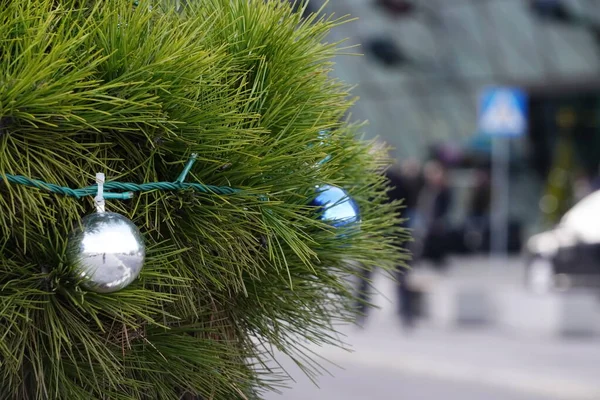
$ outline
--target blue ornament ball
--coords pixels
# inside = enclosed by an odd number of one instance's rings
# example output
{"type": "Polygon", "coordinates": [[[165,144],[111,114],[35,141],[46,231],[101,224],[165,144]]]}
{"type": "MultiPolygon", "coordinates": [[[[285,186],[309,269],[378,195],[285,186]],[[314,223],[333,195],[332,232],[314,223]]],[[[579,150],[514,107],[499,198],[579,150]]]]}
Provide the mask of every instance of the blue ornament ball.
{"type": "Polygon", "coordinates": [[[335,227],[341,227],[360,222],[360,212],[359,207],[355,200],[350,197],[346,191],[338,187],[330,185],[317,186],[317,196],[311,201],[310,205],[319,208],[321,212],[319,219],[335,227]]]}

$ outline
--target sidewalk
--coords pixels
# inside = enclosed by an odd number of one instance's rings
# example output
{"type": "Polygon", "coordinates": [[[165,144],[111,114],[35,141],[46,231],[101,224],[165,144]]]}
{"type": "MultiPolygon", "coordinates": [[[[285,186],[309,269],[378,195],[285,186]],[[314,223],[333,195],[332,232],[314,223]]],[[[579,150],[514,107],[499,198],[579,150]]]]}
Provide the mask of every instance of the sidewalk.
{"type": "Polygon", "coordinates": [[[420,328],[409,334],[404,333],[395,319],[370,323],[365,329],[345,327],[345,341],[352,344],[353,352],[332,348],[313,348],[318,355],[329,362],[321,362],[333,376],[323,376],[319,381],[321,388],[316,387],[287,361],[281,360],[297,381],[290,390],[280,395],[270,394],[267,399],[298,400],[302,399],[321,400],[397,399],[424,400],[600,400],[600,382],[597,377],[600,360],[600,343],[594,339],[585,341],[519,339],[489,330],[457,331],[443,331],[426,327],[420,328]]]}
{"type": "Polygon", "coordinates": [[[346,340],[353,345],[354,353],[333,349],[321,349],[318,354],[331,361],[345,367],[358,366],[362,368],[383,369],[401,375],[407,374],[466,384],[483,385],[535,396],[545,399],[576,400],[600,400],[600,382],[597,376],[600,363],[600,342],[593,340],[576,341],[527,339],[510,337],[502,333],[489,330],[461,331],[444,331],[428,328],[421,328],[407,335],[392,320],[377,324],[368,325],[364,331],[349,330],[346,340]]]}
{"type": "MultiPolygon", "coordinates": [[[[272,396],[267,399],[311,399],[344,400],[370,398],[374,399],[447,400],[600,400],[600,339],[594,337],[570,339],[532,334],[524,335],[496,326],[473,328],[444,328],[424,322],[413,332],[404,332],[395,314],[396,300],[393,283],[380,274],[374,279],[378,292],[372,300],[380,309],[372,310],[364,329],[352,326],[342,327],[343,341],[351,344],[353,352],[332,348],[313,348],[316,354],[333,363],[324,365],[337,378],[323,377],[323,390],[318,390],[298,372],[293,375],[299,379],[294,389],[281,396],[272,396]]],[[[498,279],[489,279],[488,273],[480,269],[481,260],[473,260],[471,265],[461,265],[460,271],[451,271],[448,277],[423,274],[417,278],[426,281],[433,279],[462,282],[468,280],[484,289],[514,284],[519,277],[518,267],[500,271],[498,279]]],[[[528,314],[528,318],[535,319],[536,314],[528,314]]]]}

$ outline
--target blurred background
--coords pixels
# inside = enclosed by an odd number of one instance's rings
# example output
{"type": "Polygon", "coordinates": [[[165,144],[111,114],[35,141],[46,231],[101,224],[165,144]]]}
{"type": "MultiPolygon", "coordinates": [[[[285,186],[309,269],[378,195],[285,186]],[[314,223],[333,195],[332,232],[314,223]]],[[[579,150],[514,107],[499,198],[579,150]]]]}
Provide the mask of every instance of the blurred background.
{"type": "MultiPolygon", "coordinates": [[[[361,98],[352,111],[352,119],[369,120],[364,132],[394,147],[395,164],[386,174],[398,188],[390,196],[406,199],[407,227],[412,229],[416,240],[407,246],[414,256],[411,272],[397,274],[398,284],[376,272],[354,283],[364,298],[379,308],[360,306],[364,314],[359,327],[340,327],[355,352],[332,349],[316,350],[334,376],[324,376],[317,387],[291,365],[284,364],[299,381],[291,389],[269,399],[436,399],[487,400],[600,399],[600,381],[596,378],[600,365],[600,77],[600,0],[330,0],[324,7],[324,12],[357,17],[357,21],[337,27],[329,40],[334,42],[348,37],[347,45],[361,44],[347,51],[364,56],[344,56],[336,60],[336,76],[357,86],[354,93],[361,98]]],[[[311,0],[306,12],[316,12],[324,5],[321,0],[311,0]]]]}

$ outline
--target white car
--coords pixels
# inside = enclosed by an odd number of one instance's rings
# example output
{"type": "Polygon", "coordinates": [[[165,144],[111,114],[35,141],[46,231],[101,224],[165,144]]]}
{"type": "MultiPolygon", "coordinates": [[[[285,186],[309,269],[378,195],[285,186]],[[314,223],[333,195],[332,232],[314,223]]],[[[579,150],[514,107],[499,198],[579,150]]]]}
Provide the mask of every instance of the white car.
{"type": "Polygon", "coordinates": [[[600,287],[600,191],[596,191],[584,198],[565,214],[558,225],[552,230],[532,236],[527,243],[527,250],[529,254],[529,260],[527,272],[527,284],[536,291],[544,291],[554,288],[565,289],[577,286],[587,286],[600,287]]]}

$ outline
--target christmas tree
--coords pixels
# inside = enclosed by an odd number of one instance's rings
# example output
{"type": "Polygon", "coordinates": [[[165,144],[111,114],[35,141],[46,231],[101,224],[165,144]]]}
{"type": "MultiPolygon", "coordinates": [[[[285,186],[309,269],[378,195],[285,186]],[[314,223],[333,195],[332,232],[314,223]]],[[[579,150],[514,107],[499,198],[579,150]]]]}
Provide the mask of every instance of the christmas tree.
{"type": "Polygon", "coordinates": [[[333,57],[343,51],[337,43],[325,43],[329,30],[345,20],[322,16],[303,17],[286,2],[257,0],[205,0],[189,3],[71,0],[0,1],[0,399],[251,399],[286,382],[286,373],[265,365],[275,349],[289,355],[311,375],[318,369],[305,343],[336,344],[335,323],[353,319],[355,295],[347,280],[361,268],[394,268],[401,254],[396,250],[398,220],[392,205],[385,202],[385,183],[379,172],[387,160],[368,143],[357,140],[361,125],[348,122],[348,110],[354,100],[346,85],[330,77],[333,57]],[[71,256],[70,233],[83,230],[83,218],[97,212],[96,194],[102,191],[107,212],[123,215],[140,231],[146,257],[139,277],[119,290],[95,290],[84,280],[71,256]],[[351,222],[324,216],[330,206],[315,207],[313,200],[328,188],[343,188],[361,210],[351,222]],[[101,191],[95,184],[98,171],[107,176],[101,191]]]}

